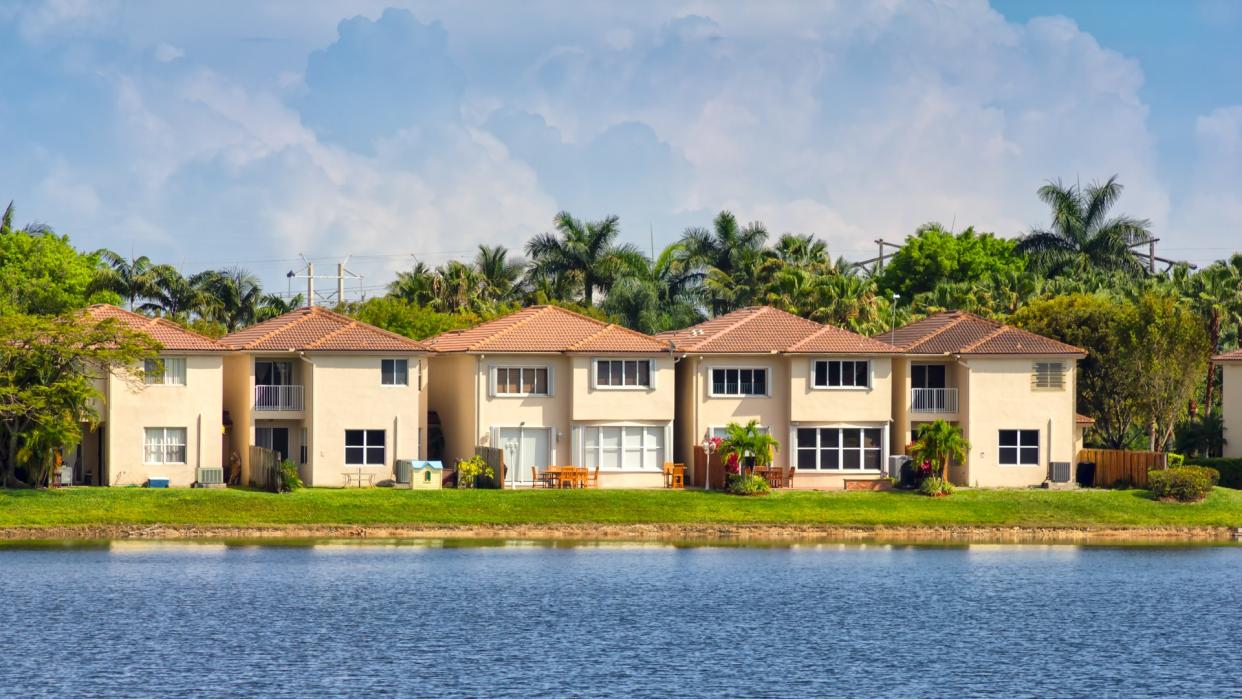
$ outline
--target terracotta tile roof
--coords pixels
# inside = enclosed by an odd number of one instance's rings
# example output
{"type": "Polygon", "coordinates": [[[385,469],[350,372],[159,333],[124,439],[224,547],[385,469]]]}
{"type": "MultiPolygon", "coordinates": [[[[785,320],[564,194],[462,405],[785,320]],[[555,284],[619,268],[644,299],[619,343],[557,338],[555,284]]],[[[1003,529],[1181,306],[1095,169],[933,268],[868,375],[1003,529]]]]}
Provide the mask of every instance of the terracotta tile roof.
{"type": "Polygon", "coordinates": [[[487,352],[532,353],[583,352],[602,353],[654,353],[668,351],[669,345],[644,334],[582,315],[557,306],[532,306],[468,329],[444,333],[426,341],[431,349],[438,352],[487,352]]]}
{"type": "Polygon", "coordinates": [[[427,347],[422,343],[317,306],[298,309],[227,335],[219,341],[227,347],[238,350],[271,351],[365,352],[372,351],[397,352],[412,352],[427,351],[427,347]]]}
{"type": "Polygon", "coordinates": [[[1087,354],[1085,350],[1059,341],[962,311],[949,311],[936,314],[897,329],[892,333],[884,333],[876,336],[888,340],[906,352],[918,354],[1005,355],[1087,354]]]}
{"type": "Polygon", "coordinates": [[[145,333],[160,343],[165,350],[177,352],[224,352],[228,349],[208,337],[192,332],[169,320],[162,318],[154,318],[131,312],[109,304],[96,304],[86,309],[85,314],[89,317],[98,321],[114,319],[133,330],[145,333]]]}
{"type": "Polygon", "coordinates": [[[678,351],[724,354],[785,353],[826,354],[889,354],[901,351],[887,343],[832,326],[818,323],[771,307],[762,306],[744,308],[712,319],[686,329],[658,334],[657,338],[673,342],[678,351]]]}
{"type": "Polygon", "coordinates": [[[1097,422],[1093,418],[1080,414],[1075,414],[1075,420],[1076,424],[1081,425],[1091,425],[1097,422]]]}
{"type": "Polygon", "coordinates": [[[1212,357],[1214,361],[1223,361],[1227,362],[1238,361],[1242,361],[1242,348],[1241,348],[1212,357]]]}

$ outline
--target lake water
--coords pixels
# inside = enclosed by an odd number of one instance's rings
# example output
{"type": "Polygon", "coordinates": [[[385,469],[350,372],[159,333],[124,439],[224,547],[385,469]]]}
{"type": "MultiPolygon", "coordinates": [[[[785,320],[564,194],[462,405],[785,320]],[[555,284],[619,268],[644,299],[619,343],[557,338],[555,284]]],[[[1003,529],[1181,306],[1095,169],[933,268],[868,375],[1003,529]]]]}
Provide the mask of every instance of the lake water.
{"type": "Polygon", "coordinates": [[[759,548],[508,544],[485,546],[330,544],[301,546],[119,543],[85,548],[0,547],[0,649],[0,693],[10,696],[608,696],[954,696],[1094,697],[1242,696],[1242,549],[1233,547],[1169,548],[1087,548],[1068,546],[907,547],[836,545],[759,548]]]}

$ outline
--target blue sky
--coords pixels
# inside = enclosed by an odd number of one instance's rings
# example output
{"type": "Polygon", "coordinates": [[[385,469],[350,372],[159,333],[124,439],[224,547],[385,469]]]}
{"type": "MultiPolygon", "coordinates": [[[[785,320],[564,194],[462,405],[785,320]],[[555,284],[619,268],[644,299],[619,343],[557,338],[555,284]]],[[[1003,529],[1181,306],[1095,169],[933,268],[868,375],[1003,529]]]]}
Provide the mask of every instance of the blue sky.
{"type": "Polygon", "coordinates": [[[1236,249],[1242,224],[1242,80],[1242,2],[1204,1],[774,3],[722,2],[303,2],[126,3],[103,0],[0,1],[0,137],[7,165],[0,172],[0,198],[16,199],[19,221],[40,220],[72,236],[79,246],[142,253],[192,270],[238,263],[255,270],[277,291],[301,253],[326,264],[348,253],[372,293],[415,257],[434,265],[486,242],[518,247],[563,208],[587,219],[617,213],[628,241],[661,245],[725,207],[780,232],[816,233],[847,258],[867,257],[877,236],[896,240],[928,220],[1016,235],[1047,219],[1033,191],[1048,178],[1091,180],[1118,174],[1127,188],[1119,208],[1151,219],[1166,254],[1203,263],[1236,249]]]}

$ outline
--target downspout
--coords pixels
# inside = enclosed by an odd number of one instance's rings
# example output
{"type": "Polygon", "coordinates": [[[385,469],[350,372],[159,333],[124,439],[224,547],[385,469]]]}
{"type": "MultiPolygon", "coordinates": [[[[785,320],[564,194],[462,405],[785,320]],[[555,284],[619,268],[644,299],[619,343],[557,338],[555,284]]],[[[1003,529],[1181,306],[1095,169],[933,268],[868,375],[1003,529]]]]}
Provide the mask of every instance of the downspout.
{"type": "Polygon", "coordinates": [[[471,441],[473,441],[477,444],[480,438],[481,424],[481,409],[480,404],[481,400],[480,393],[479,376],[482,366],[483,355],[476,355],[476,370],[474,374],[474,391],[472,403],[474,410],[474,436],[471,441]]]}

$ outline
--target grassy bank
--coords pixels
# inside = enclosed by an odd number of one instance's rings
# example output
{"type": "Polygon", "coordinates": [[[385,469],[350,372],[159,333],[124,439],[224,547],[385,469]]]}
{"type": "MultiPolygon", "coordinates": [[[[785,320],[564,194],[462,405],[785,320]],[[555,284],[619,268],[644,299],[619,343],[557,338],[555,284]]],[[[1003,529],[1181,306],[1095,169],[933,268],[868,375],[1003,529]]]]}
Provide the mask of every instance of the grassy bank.
{"type": "Polygon", "coordinates": [[[1204,503],[1183,505],[1156,502],[1144,491],[963,490],[948,498],[934,499],[904,492],[779,492],[767,497],[747,498],[695,491],[484,491],[304,490],[287,496],[243,490],[166,490],[82,488],[50,491],[0,491],[0,528],[46,528],[139,525],[254,527],[304,525],[382,526],[565,525],[764,525],[886,527],[948,526],[952,527],[1133,528],[1242,526],[1242,491],[1217,488],[1204,503]]]}

